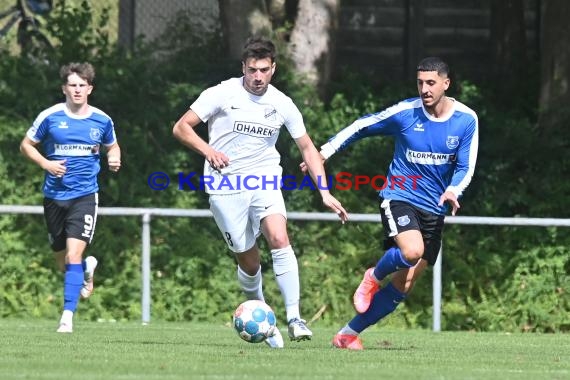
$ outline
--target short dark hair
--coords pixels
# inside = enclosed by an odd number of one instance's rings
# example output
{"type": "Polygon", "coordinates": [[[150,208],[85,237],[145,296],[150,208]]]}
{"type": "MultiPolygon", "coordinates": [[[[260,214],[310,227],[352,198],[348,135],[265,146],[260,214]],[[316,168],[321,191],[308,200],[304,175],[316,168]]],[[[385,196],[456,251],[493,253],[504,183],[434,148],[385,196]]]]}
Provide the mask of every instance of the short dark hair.
{"type": "Polygon", "coordinates": [[[437,57],[427,57],[422,59],[417,66],[417,72],[433,71],[437,71],[438,75],[442,76],[449,77],[450,70],[448,65],[441,58],[437,57]]]}
{"type": "Polygon", "coordinates": [[[250,58],[259,59],[270,58],[272,63],[275,61],[276,55],[276,49],[274,43],[269,39],[265,37],[259,36],[255,36],[248,38],[243,48],[242,55],[242,62],[246,62],[246,60],[250,58]]]}
{"type": "Polygon", "coordinates": [[[86,62],[82,63],[73,62],[60,67],[60,77],[63,84],[67,83],[68,77],[74,73],[86,81],[91,85],[95,77],[95,72],[94,68],[90,63],[86,62]]]}

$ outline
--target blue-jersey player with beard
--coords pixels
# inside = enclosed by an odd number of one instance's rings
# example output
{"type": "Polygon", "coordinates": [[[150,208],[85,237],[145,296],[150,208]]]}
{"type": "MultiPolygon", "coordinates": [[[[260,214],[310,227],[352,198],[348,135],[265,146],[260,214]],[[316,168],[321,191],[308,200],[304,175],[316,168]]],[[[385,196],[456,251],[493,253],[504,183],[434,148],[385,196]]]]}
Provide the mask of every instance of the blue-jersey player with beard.
{"type": "Polygon", "coordinates": [[[395,310],[398,304],[403,301],[426,266],[435,264],[440,248],[445,214],[449,203],[453,216],[460,206],[458,199],[470,182],[475,168],[478,146],[478,120],[475,112],[463,104],[445,94],[450,84],[449,66],[438,57],[427,57],[417,65],[417,86],[419,97],[405,100],[381,112],[365,116],[357,120],[330,139],[320,150],[324,160],[358,140],[367,137],[381,135],[392,136],[395,140],[395,151],[387,176],[389,185],[380,191],[380,210],[385,236],[385,252],[375,266],[367,270],[361,283],[354,294],[353,300],[357,315],[334,336],[333,345],[338,348],[359,350],[364,348],[358,334],[395,310]],[[391,273],[391,281],[381,288],[380,282],[391,273]]]}

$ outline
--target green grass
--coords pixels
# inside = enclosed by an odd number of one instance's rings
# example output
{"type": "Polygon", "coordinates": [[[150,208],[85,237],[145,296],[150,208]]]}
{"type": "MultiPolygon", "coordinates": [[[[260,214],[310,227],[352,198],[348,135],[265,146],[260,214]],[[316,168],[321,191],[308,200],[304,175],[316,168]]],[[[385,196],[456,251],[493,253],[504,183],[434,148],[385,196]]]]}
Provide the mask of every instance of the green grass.
{"type": "Polygon", "coordinates": [[[329,343],[335,329],[314,327],[315,338],[308,342],[287,342],[283,350],[271,350],[264,344],[249,344],[240,340],[229,326],[192,323],[165,323],[155,322],[143,327],[138,323],[103,323],[76,321],[74,334],[56,334],[54,321],[34,320],[0,320],[0,376],[1,380],[22,379],[152,379],[358,379],[541,379],[570,379],[570,335],[514,334],[451,332],[436,333],[418,330],[386,330],[375,327],[363,333],[364,351],[358,352],[334,349],[329,343]]]}

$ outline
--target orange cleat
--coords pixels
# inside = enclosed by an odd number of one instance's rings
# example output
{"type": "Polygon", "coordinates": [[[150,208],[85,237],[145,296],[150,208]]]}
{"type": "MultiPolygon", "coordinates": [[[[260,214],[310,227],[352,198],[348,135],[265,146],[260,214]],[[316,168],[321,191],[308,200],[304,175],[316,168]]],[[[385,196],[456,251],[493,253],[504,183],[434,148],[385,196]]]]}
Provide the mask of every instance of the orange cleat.
{"type": "Polygon", "coordinates": [[[363,313],[367,311],[370,305],[373,296],[378,290],[380,286],[371,276],[373,272],[374,268],[369,268],[365,273],[363,279],[354,294],[353,299],[353,303],[355,308],[358,313],[363,313]]]}
{"type": "Polygon", "coordinates": [[[364,349],[361,341],[359,337],[355,335],[341,334],[339,333],[334,336],[332,343],[334,346],[341,349],[358,350],[362,350],[364,349]]]}

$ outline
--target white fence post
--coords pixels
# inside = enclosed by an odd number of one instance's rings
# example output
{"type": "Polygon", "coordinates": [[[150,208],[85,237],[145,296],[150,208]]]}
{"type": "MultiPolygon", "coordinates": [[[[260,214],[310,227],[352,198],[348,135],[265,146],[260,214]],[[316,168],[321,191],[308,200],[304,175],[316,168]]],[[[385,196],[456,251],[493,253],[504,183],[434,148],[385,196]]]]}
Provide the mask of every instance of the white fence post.
{"type": "Polygon", "coordinates": [[[150,285],[151,281],[150,270],[151,253],[150,226],[151,215],[149,212],[145,212],[142,216],[142,256],[141,260],[142,282],[141,308],[142,316],[142,324],[145,325],[150,323],[150,316],[151,294],[150,285]]]}
{"type": "Polygon", "coordinates": [[[442,295],[442,271],[443,249],[442,251],[443,241],[439,251],[438,257],[433,267],[433,277],[432,281],[433,285],[433,308],[432,312],[433,326],[433,332],[441,332],[441,317],[442,309],[441,305],[442,295]]]}

